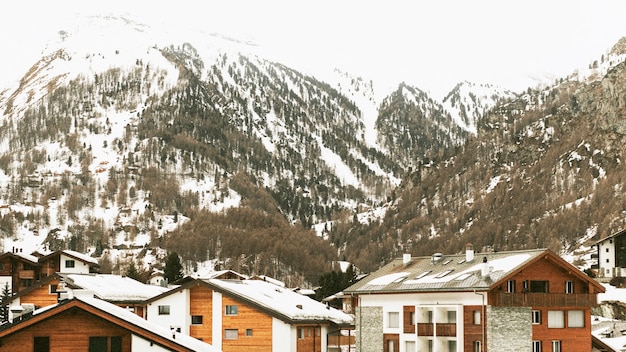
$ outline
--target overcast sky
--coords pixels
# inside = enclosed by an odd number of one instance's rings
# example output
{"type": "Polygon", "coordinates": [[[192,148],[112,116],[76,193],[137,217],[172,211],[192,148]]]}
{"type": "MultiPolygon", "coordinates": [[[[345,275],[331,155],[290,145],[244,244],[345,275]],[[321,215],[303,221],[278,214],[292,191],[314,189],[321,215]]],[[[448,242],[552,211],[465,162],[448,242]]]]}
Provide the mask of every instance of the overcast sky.
{"type": "MultiPolygon", "coordinates": [[[[437,96],[449,91],[458,81],[467,80],[479,83],[495,83],[514,90],[522,90],[535,83],[534,78],[562,77],[598,58],[620,38],[626,35],[626,0],[578,0],[556,1],[533,0],[515,1],[490,0],[378,1],[281,1],[277,0],[165,1],[110,0],[104,1],[26,1],[0,4],[0,42],[3,48],[20,51],[41,50],[35,45],[43,33],[59,29],[59,24],[69,21],[77,14],[127,14],[139,20],[167,22],[180,26],[199,27],[211,31],[244,36],[278,53],[288,64],[313,71],[319,67],[336,66],[364,77],[393,82],[405,81],[437,96]]],[[[9,67],[12,62],[3,49],[2,63],[9,67]]]]}

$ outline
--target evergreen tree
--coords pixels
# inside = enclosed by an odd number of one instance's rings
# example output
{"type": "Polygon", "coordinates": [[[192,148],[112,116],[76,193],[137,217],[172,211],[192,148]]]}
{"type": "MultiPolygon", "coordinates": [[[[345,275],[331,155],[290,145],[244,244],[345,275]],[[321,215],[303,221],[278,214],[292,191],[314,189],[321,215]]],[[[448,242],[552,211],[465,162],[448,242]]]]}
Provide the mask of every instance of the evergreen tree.
{"type": "Polygon", "coordinates": [[[138,281],[143,282],[143,275],[136,266],[134,261],[131,261],[130,264],[127,269],[125,275],[130,278],[134,279],[138,281]]]}
{"type": "MultiPolygon", "coordinates": [[[[9,319],[9,307],[8,302],[4,303],[0,306],[0,324],[3,323],[7,322],[9,319]]],[[[5,283],[4,288],[3,286],[2,291],[0,294],[0,301],[4,302],[7,299],[12,296],[11,290],[8,285],[8,283],[5,283]]]]}
{"type": "Polygon", "coordinates": [[[180,259],[179,255],[175,252],[171,252],[167,255],[164,271],[164,275],[167,282],[173,282],[183,277],[183,268],[180,259]]]}

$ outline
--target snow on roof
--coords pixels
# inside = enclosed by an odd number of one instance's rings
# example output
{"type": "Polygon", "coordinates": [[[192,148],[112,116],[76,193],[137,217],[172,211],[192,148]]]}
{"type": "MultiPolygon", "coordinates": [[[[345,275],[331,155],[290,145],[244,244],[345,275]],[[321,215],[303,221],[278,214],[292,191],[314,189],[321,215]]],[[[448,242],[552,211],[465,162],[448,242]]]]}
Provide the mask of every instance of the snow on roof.
{"type": "Polygon", "coordinates": [[[34,263],[38,263],[38,258],[35,256],[23,253],[19,252],[21,253],[14,253],[15,255],[20,257],[24,259],[34,263]]]}
{"type": "Polygon", "coordinates": [[[465,255],[448,255],[435,259],[431,257],[412,257],[410,263],[404,264],[401,259],[394,261],[348,288],[345,292],[397,291],[448,290],[487,289],[495,282],[538,255],[545,252],[545,249],[509,252],[496,252],[476,254],[474,259],[467,263],[465,255]],[[485,277],[481,274],[484,264],[488,267],[489,274],[485,277]],[[488,259],[486,264],[481,261],[484,256],[488,259]]]}
{"type": "Polygon", "coordinates": [[[126,309],[114,305],[96,298],[80,297],[74,298],[101,311],[121,319],[170,341],[183,346],[189,349],[199,352],[211,352],[218,351],[218,349],[193,337],[180,333],[175,333],[175,338],[173,337],[174,333],[169,329],[148,321],[138,316],[134,313],[126,309]]]}
{"type": "Polygon", "coordinates": [[[301,320],[306,321],[312,320],[319,321],[330,321],[337,324],[352,324],[354,319],[350,315],[305,296],[292,291],[261,280],[230,280],[208,279],[206,282],[247,300],[254,304],[275,312],[288,318],[295,321],[301,320]]]}
{"type": "Polygon", "coordinates": [[[123,302],[142,301],[158,295],[168,290],[167,288],[158,286],[145,284],[128,277],[106,274],[66,274],[65,277],[69,279],[66,283],[72,286],[77,286],[83,289],[91,291],[99,298],[111,302],[123,302]]]}
{"type": "Polygon", "coordinates": [[[592,335],[599,340],[616,351],[624,351],[626,344],[626,322],[608,319],[598,319],[596,316],[596,319],[592,319],[592,335]]]}
{"type": "Polygon", "coordinates": [[[99,264],[97,260],[97,259],[94,258],[76,251],[70,250],[63,250],[62,253],[80,260],[86,262],[98,265],[99,264]]]}

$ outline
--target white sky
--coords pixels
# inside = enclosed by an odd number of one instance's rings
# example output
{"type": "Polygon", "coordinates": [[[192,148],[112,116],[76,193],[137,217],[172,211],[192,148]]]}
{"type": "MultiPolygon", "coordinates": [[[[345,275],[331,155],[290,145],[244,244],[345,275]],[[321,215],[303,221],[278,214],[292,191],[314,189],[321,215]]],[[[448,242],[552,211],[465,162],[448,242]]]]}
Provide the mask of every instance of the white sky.
{"type": "Polygon", "coordinates": [[[380,1],[328,0],[306,1],[285,0],[159,1],[116,0],[96,1],[41,1],[27,0],[0,4],[0,44],[3,49],[1,62],[5,68],[23,64],[17,55],[5,55],[12,51],[24,53],[41,50],[41,44],[37,45],[43,33],[54,33],[77,13],[90,14],[129,14],[136,19],[167,22],[180,26],[197,26],[209,30],[245,36],[278,53],[288,65],[313,72],[319,67],[336,66],[367,78],[396,83],[405,81],[440,97],[461,80],[495,83],[514,90],[522,90],[534,84],[533,77],[562,77],[598,58],[626,33],[626,0],[535,0],[513,1],[492,0],[380,1]]]}

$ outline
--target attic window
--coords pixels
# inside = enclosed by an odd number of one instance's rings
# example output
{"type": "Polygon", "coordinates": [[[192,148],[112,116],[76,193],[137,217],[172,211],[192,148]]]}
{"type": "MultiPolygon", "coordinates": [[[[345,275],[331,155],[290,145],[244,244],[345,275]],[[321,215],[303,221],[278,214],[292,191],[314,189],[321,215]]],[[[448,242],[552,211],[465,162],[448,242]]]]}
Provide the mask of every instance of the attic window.
{"type": "Polygon", "coordinates": [[[447,270],[443,272],[442,272],[435,277],[436,278],[442,278],[446,276],[452,272],[454,270],[447,270]]]}
{"type": "Polygon", "coordinates": [[[392,281],[394,283],[399,283],[403,281],[408,277],[404,276],[402,277],[400,277],[392,281]]]}
{"type": "Polygon", "coordinates": [[[455,278],[456,281],[462,281],[466,279],[472,275],[472,273],[464,273],[455,278]]]}
{"type": "Polygon", "coordinates": [[[420,279],[424,277],[430,273],[432,272],[430,271],[427,271],[423,272],[414,278],[416,279],[420,279]]]}

